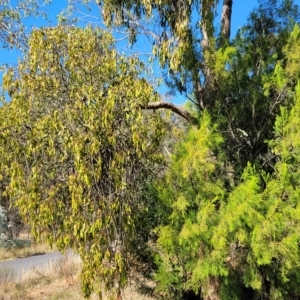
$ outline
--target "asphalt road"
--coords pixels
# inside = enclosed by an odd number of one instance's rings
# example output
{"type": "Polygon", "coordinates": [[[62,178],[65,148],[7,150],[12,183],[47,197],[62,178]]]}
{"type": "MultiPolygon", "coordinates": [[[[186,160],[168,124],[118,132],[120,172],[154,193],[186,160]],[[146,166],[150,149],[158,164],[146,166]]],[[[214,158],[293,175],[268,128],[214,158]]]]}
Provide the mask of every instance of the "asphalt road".
{"type": "MultiPolygon", "coordinates": [[[[53,262],[63,257],[63,255],[59,252],[54,252],[54,253],[32,256],[25,258],[21,258],[19,259],[0,262],[0,275],[1,275],[1,270],[6,272],[4,273],[8,274],[5,276],[10,276],[14,277],[19,275],[24,271],[37,268],[40,270],[42,270],[47,267],[49,263],[53,262]]],[[[1,276],[0,276],[0,280],[1,280],[1,276]]]]}
{"type": "Polygon", "coordinates": [[[55,252],[53,253],[46,254],[40,255],[36,255],[24,258],[17,259],[13,260],[3,261],[5,262],[0,262],[0,268],[4,267],[8,267],[13,269],[17,272],[24,270],[26,270],[37,267],[41,268],[46,266],[49,262],[56,260],[62,257],[62,254],[59,252],[55,252]]]}

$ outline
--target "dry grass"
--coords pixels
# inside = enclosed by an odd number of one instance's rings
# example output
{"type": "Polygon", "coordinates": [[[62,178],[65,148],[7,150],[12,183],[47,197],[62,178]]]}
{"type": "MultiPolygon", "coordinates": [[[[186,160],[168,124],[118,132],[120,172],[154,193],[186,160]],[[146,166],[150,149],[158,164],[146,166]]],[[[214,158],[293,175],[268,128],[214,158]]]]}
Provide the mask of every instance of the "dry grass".
{"type": "MultiPolygon", "coordinates": [[[[62,258],[42,269],[33,269],[18,275],[13,273],[8,269],[0,271],[0,300],[80,300],[84,299],[80,286],[79,273],[81,265],[79,257],[71,255],[67,255],[66,257],[62,258]]],[[[152,298],[143,296],[137,293],[133,285],[130,285],[122,296],[122,300],[155,300],[152,298]]],[[[97,299],[96,295],[92,295],[90,299],[95,300],[97,299]]]]}
{"type": "Polygon", "coordinates": [[[44,243],[38,243],[32,242],[31,246],[30,247],[20,248],[12,248],[8,250],[6,249],[0,249],[0,261],[10,260],[11,259],[22,258],[30,256],[43,254],[53,252],[58,250],[54,247],[52,248],[48,245],[44,243]]]}

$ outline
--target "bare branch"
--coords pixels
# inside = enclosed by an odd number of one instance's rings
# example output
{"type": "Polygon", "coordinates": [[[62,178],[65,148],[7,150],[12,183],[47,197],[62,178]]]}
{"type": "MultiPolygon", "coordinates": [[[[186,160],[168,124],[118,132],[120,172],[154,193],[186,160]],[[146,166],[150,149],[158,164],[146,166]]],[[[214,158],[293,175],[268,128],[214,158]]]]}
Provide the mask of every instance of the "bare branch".
{"type": "Polygon", "coordinates": [[[188,121],[192,123],[197,123],[198,120],[192,114],[185,110],[171,103],[167,102],[151,102],[144,106],[141,106],[142,109],[152,110],[161,109],[167,109],[172,111],[178,115],[182,117],[188,121]]]}

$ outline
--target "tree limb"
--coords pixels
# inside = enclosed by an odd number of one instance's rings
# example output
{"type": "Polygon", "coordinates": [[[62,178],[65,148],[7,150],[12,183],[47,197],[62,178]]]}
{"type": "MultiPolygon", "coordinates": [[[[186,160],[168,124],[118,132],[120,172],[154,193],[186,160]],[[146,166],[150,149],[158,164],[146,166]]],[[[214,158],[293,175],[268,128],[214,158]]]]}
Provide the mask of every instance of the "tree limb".
{"type": "Polygon", "coordinates": [[[146,105],[140,105],[141,109],[153,110],[160,109],[166,109],[170,110],[180,116],[187,120],[189,122],[193,123],[197,123],[198,121],[192,114],[185,110],[171,103],[167,102],[151,102],[146,105]]]}

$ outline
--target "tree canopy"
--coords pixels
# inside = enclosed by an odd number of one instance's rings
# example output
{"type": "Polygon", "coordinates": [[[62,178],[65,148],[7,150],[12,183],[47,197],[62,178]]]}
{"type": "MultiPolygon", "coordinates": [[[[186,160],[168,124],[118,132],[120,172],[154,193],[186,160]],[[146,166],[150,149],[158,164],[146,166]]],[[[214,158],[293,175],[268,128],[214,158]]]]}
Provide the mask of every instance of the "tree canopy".
{"type": "MultiPolygon", "coordinates": [[[[114,296],[119,296],[133,272],[141,272],[155,282],[154,296],[169,299],[296,299],[300,298],[299,265],[299,148],[300,91],[299,76],[300,31],[298,6],[291,0],[278,1],[272,0],[261,1],[234,37],[230,38],[233,1],[224,0],[219,29],[216,25],[216,8],[219,1],[173,1],[104,0],[96,2],[102,19],[108,27],[126,29],[133,44],[142,32],[153,37],[153,52],[166,74],[165,81],[169,88],[185,95],[188,103],[183,107],[164,101],[148,80],[146,66],[135,56],[120,55],[112,35],[96,26],[78,27],[69,23],[51,28],[35,29],[25,41],[26,49],[17,67],[6,70],[2,84],[4,102],[0,109],[0,168],[5,194],[19,209],[24,220],[31,226],[34,236],[56,244],[61,251],[71,248],[79,253],[83,261],[82,276],[83,288],[86,296],[105,287],[114,296]]],[[[83,2],[72,1],[73,8],[83,2]]]]}
{"type": "Polygon", "coordinates": [[[112,36],[100,30],[59,27],[34,31],[29,41],[29,52],[20,63],[16,71],[10,70],[4,75],[3,86],[12,99],[1,108],[1,142],[1,163],[3,172],[11,178],[7,191],[32,229],[35,236],[56,244],[61,251],[70,247],[79,252],[83,262],[82,278],[86,295],[91,294],[94,278],[102,278],[110,290],[121,288],[125,281],[132,238],[134,239],[134,219],[143,212],[144,204],[138,200],[143,188],[142,184],[154,171],[155,165],[161,163],[160,142],[164,131],[163,122],[159,114],[153,111],[143,115],[140,106],[157,97],[152,88],[140,75],[143,65],[134,57],[126,58],[117,54],[112,42],[112,36]]]}

